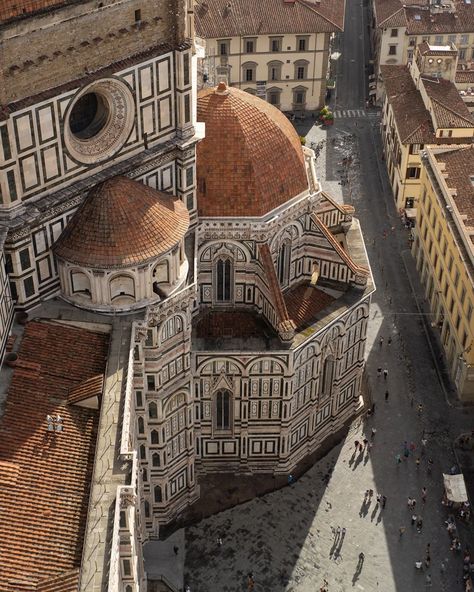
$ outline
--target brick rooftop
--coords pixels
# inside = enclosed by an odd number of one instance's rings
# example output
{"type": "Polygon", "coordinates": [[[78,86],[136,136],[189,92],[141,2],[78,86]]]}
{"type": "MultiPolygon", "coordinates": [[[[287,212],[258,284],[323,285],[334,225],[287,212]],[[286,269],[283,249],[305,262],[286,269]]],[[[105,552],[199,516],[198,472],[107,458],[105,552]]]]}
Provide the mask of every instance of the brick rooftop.
{"type": "Polygon", "coordinates": [[[198,121],[206,122],[206,136],[197,146],[198,203],[200,216],[233,217],[262,216],[308,189],[308,181],[300,139],[292,125],[282,112],[262,99],[235,88],[229,88],[221,93],[212,88],[201,91],[198,98],[198,121]]]}
{"type": "Polygon", "coordinates": [[[34,320],[27,325],[18,354],[20,364],[14,370],[0,427],[0,467],[8,467],[8,474],[0,482],[0,591],[5,592],[33,591],[40,592],[68,592],[77,589],[78,578],[87,513],[99,414],[98,411],[68,404],[68,393],[84,381],[104,373],[108,349],[108,335],[83,329],[34,320]],[[47,432],[47,414],[63,418],[63,432],[47,432]]]}
{"type": "Polygon", "coordinates": [[[56,255],[70,262],[87,267],[111,268],[137,265],[157,257],[175,246],[183,237],[189,225],[189,214],[182,201],[168,194],[160,192],[137,181],[119,175],[93,188],[82,205],[75,213],[56,243],[54,248],[56,255]]]}

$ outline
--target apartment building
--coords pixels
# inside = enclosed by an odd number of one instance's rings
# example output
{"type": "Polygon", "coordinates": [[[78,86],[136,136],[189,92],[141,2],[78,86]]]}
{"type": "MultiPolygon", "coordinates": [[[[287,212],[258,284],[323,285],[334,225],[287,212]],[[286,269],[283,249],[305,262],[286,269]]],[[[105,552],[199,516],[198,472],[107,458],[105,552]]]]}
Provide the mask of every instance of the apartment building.
{"type": "Polygon", "coordinates": [[[203,68],[204,82],[212,86],[223,80],[233,86],[265,99],[274,106],[284,111],[297,111],[314,110],[324,105],[326,94],[326,84],[330,51],[330,39],[333,34],[343,31],[345,0],[322,0],[313,3],[296,0],[197,0],[195,11],[196,35],[205,40],[206,56],[203,68]]]}
{"type": "Polygon", "coordinates": [[[474,401],[474,352],[473,348],[474,328],[473,310],[474,304],[474,251],[472,237],[474,218],[472,207],[474,200],[474,145],[432,146],[422,152],[421,197],[418,209],[413,252],[432,313],[432,325],[439,333],[446,358],[447,369],[456,386],[459,398],[464,401],[474,401]]]}
{"type": "Polygon", "coordinates": [[[386,65],[381,67],[381,73],[386,90],[382,118],[382,133],[385,158],[392,188],[397,207],[409,217],[414,218],[416,205],[420,194],[421,161],[420,154],[425,146],[431,144],[443,145],[448,144],[471,143],[474,133],[474,121],[454,82],[456,74],[457,51],[454,46],[431,46],[424,41],[416,48],[414,61],[406,66],[386,65]]]}
{"type": "MultiPolygon", "coordinates": [[[[413,60],[416,47],[423,42],[436,46],[454,44],[459,50],[459,68],[461,72],[471,69],[474,63],[474,7],[470,0],[419,0],[409,2],[402,0],[372,0],[371,31],[371,41],[374,58],[374,72],[380,76],[382,65],[404,65],[413,60]]],[[[383,84],[379,76],[377,88],[377,99],[380,103],[383,99],[383,84]]]]}

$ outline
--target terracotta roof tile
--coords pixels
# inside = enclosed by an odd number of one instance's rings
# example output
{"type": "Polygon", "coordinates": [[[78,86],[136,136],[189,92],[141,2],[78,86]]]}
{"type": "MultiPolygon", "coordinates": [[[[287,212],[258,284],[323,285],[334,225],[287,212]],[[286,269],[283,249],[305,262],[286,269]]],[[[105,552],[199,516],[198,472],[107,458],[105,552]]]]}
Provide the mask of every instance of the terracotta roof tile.
{"type": "Polygon", "coordinates": [[[474,83],[474,70],[457,70],[456,74],[455,81],[457,84],[468,83],[474,83]]]}
{"type": "Polygon", "coordinates": [[[34,13],[65,4],[70,3],[69,0],[0,0],[0,22],[9,20],[16,17],[34,13]]]}
{"type": "Polygon", "coordinates": [[[124,177],[114,177],[95,187],[86,198],[81,207],[77,210],[54,246],[54,250],[57,256],[72,263],[87,267],[110,268],[131,266],[143,263],[164,253],[175,246],[181,240],[189,226],[189,214],[182,201],[168,194],[156,191],[140,182],[124,177]]]}
{"type": "Polygon", "coordinates": [[[468,109],[454,84],[447,80],[422,76],[423,85],[432,102],[434,113],[439,128],[470,128],[474,127],[474,122],[468,109]]]}
{"type": "Polygon", "coordinates": [[[295,0],[289,3],[282,0],[232,0],[229,7],[229,0],[198,0],[195,9],[196,32],[202,38],[221,38],[244,35],[289,34],[324,32],[331,32],[342,30],[344,25],[344,18],[345,0],[295,0]]]}
{"type": "Polygon", "coordinates": [[[69,404],[73,404],[81,402],[94,397],[100,397],[102,394],[104,382],[104,376],[101,374],[94,376],[87,379],[71,389],[68,394],[68,400],[69,404]]]}
{"type": "Polygon", "coordinates": [[[407,27],[407,34],[412,35],[433,34],[466,33],[474,31],[474,6],[462,0],[453,0],[455,7],[455,12],[429,10],[430,0],[374,0],[375,13],[377,26],[385,28],[394,27],[407,27]]]}
{"type": "Polygon", "coordinates": [[[11,486],[15,486],[20,470],[20,465],[6,461],[0,461],[0,487],[11,486]]]}
{"type": "Polygon", "coordinates": [[[301,143],[293,126],[280,111],[265,101],[235,88],[215,92],[212,88],[200,92],[198,100],[198,120],[206,122],[206,137],[197,146],[198,209],[201,216],[216,216],[231,217],[262,216],[308,189],[308,182],[301,143]]]}
{"type": "MultiPolygon", "coordinates": [[[[406,66],[389,66],[383,65],[381,70],[386,92],[387,99],[392,107],[398,132],[403,143],[445,144],[450,143],[466,143],[466,138],[437,138],[435,132],[430,114],[426,108],[420,93],[417,89],[408,69],[406,66]]],[[[452,83],[443,80],[440,85],[433,89],[433,83],[427,83],[425,87],[434,97],[439,98],[438,88],[452,96],[457,93],[457,99],[453,100],[457,109],[462,110],[464,114],[469,113],[466,107],[459,103],[462,99],[452,83]]],[[[442,102],[437,110],[442,116],[442,102]]],[[[446,114],[446,119],[442,118],[444,123],[449,119],[446,114]]]]}
{"type": "Polygon", "coordinates": [[[444,163],[445,167],[443,174],[449,189],[455,190],[453,198],[461,215],[464,216],[463,223],[471,233],[474,229],[474,187],[471,180],[471,176],[474,175],[474,145],[467,147],[463,146],[449,151],[434,153],[437,163],[444,163]]]}
{"type": "Polygon", "coordinates": [[[324,309],[336,299],[334,297],[319,289],[310,285],[306,280],[293,287],[288,291],[284,293],[284,298],[289,315],[295,325],[299,330],[314,322],[317,314],[324,309]]]}
{"type": "Polygon", "coordinates": [[[0,485],[0,545],[2,560],[0,564],[0,591],[5,592],[18,592],[22,590],[34,590],[40,592],[72,592],[71,576],[60,576],[80,567],[84,530],[86,519],[98,421],[98,411],[67,405],[67,395],[70,390],[88,378],[104,373],[108,348],[108,335],[58,324],[34,321],[27,325],[18,353],[19,360],[37,365],[42,370],[35,376],[26,374],[24,369],[14,370],[6,402],[5,412],[0,424],[0,461],[21,467],[17,481],[9,486],[0,485]],[[47,431],[46,415],[62,416],[63,432],[47,431]],[[53,580],[46,586],[48,579],[59,577],[56,587],[53,580]],[[43,581],[45,586],[36,586],[43,581]]]}

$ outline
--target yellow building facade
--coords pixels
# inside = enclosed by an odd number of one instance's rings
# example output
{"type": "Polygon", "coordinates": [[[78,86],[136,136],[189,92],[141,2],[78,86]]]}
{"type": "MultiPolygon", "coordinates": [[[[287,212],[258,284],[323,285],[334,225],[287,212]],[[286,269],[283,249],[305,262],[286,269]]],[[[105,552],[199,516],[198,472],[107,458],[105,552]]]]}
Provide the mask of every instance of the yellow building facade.
{"type": "Polygon", "coordinates": [[[197,1],[195,10],[197,36],[202,39],[205,52],[203,69],[204,83],[213,86],[223,79],[228,84],[264,99],[281,110],[300,112],[317,109],[325,104],[331,35],[343,30],[345,0],[322,0],[312,7],[303,1],[265,0],[234,0],[233,4],[217,0],[197,1]]]}
{"type": "Polygon", "coordinates": [[[422,43],[416,49],[415,58],[409,66],[382,66],[381,71],[385,86],[386,92],[382,117],[382,138],[389,177],[397,208],[411,216],[415,215],[414,211],[420,196],[421,159],[420,155],[425,145],[433,144],[448,145],[472,142],[474,134],[474,120],[454,83],[458,50],[452,45],[440,47],[422,43]]]}
{"type": "Polygon", "coordinates": [[[413,252],[418,270],[432,314],[431,326],[438,332],[445,356],[448,372],[456,387],[459,399],[466,402],[474,400],[474,317],[474,248],[473,244],[474,218],[471,210],[474,199],[474,145],[461,145],[454,147],[427,147],[422,156],[422,170],[420,180],[421,197],[418,205],[413,252]]]}

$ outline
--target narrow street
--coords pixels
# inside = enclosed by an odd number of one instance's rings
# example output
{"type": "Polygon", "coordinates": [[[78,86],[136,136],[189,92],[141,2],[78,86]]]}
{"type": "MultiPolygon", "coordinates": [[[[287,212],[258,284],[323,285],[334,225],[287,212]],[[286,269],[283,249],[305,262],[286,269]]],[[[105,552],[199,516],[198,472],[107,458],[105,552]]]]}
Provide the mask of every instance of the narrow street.
{"type": "MultiPolygon", "coordinates": [[[[431,345],[425,327],[430,322],[423,312],[420,287],[409,248],[408,232],[399,220],[381,156],[379,120],[365,111],[368,51],[366,9],[360,0],[347,0],[346,32],[340,43],[337,70],[337,88],[332,107],[339,110],[365,110],[360,116],[335,118],[335,126],[327,128],[298,126],[309,142],[324,143],[316,165],[324,188],[341,201],[353,204],[361,224],[377,288],[372,307],[367,346],[367,368],[375,409],[374,416],[355,420],[346,439],[293,485],[219,514],[186,529],[185,581],[193,592],[245,591],[245,574],[253,572],[258,592],[315,592],[327,579],[330,592],[345,592],[352,589],[370,592],[412,592],[424,590],[462,592],[462,554],[452,552],[445,522],[449,512],[441,505],[443,476],[456,462],[452,446],[455,436],[472,429],[473,409],[458,407],[447,386],[440,384],[436,346],[431,345]],[[372,428],[377,429],[370,452],[355,453],[354,440],[371,439],[372,428]],[[423,521],[419,532],[411,520],[412,512],[407,506],[408,495],[417,499],[416,514],[423,521]],[[386,508],[376,504],[376,494],[387,496],[386,508]],[[414,448],[405,461],[403,454],[405,441],[414,448]],[[375,492],[371,500],[364,504],[364,493],[370,488],[375,492]],[[387,379],[377,376],[377,368],[388,369],[387,379]],[[421,500],[422,487],[427,489],[426,504],[421,500]],[[430,564],[425,564],[427,544],[430,549],[430,564]],[[426,450],[420,450],[423,434],[427,441],[426,450]],[[433,461],[433,472],[426,471],[430,457],[433,461]],[[423,569],[415,569],[415,561],[423,561],[423,569]],[[345,535],[337,534],[337,527],[346,529],[345,535]],[[353,163],[344,162],[351,155],[353,163]]],[[[459,532],[462,543],[474,544],[472,532],[460,525],[459,532]]]]}

